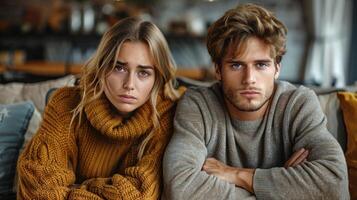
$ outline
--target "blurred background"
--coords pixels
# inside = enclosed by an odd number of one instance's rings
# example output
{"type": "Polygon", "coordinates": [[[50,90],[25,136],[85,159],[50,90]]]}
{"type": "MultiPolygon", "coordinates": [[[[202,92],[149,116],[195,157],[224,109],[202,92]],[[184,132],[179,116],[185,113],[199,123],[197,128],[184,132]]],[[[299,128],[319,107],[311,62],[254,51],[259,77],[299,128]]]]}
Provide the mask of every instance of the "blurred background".
{"type": "Polygon", "coordinates": [[[206,49],[205,38],[207,30],[210,24],[221,16],[228,9],[242,3],[252,2],[262,5],[273,11],[276,15],[288,28],[287,52],[283,59],[280,79],[287,80],[294,83],[327,87],[342,87],[353,84],[357,81],[357,38],[352,36],[357,35],[357,2],[352,0],[256,0],[250,1],[238,0],[122,0],[1,0],[0,5],[0,83],[17,82],[32,82],[60,77],[70,74],[78,74],[83,63],[94,53],[102,35],[107,29],[117,21],[128,16],[138,16],[156,23],[165,35],[178,67],[178,75],[204,81],[213,79],[213,67],[206,49]]]}

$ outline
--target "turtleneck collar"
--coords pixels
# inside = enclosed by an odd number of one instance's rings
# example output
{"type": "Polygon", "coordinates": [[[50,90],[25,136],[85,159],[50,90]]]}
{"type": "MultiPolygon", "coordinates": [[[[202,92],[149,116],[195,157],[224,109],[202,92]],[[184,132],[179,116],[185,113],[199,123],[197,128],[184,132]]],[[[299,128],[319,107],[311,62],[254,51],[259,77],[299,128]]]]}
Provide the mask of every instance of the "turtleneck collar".
{"type": "MultiPolygon", "coordinates": [[[[125,118],[119,114],[115,108],[111,104],[104,94],[101,97],[95,100],[86,106],[85,107],[85,111],[87,118],[95,129],[96,129],[102,134],[110,138],[115,139],[134,139],[139,137],[145,134],[152,128],[153,124],[151,116],[152,116],[152,111],[150,101],[148,101],[143,105],[134,111],[134,112],[129,118],[125,118]]],[[[163,97],[163,92],[160,92],[157,98],[157,103],[156,107],[158,112],[160,116],[171,108],[175,103],[169,99],[163,97]]]]}

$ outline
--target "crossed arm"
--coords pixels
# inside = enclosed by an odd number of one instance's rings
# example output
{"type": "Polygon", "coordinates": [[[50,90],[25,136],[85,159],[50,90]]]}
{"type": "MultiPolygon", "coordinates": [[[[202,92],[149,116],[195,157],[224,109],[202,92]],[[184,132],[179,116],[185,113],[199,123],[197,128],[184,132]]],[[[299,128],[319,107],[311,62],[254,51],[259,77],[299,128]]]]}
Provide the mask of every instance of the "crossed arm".
{"type": "MultiPolygon", "coordinates": [[[[71,117],[64,117],[59,114],[68,113],[58,111],[59,107],[50,102],[46,109],[44,118],[38,133],[34,137],[24,150],[19,159],[17,167],[19,175],[19,186],[17,195],[19,199],[91,199],[95,200],[106,199],[158,199],[161,191],[161,160],[165,147],[169,139],[169,133],[173,127],[168,123],[163,123],[160,129],[148,143],[142,159],[134,165],[127,166],[125,169],[116,171],[110,176],[91,178],[77,184],[76,175],[76,166],[79,161],[78,154],[77,141],[74,135],[65,130],[69,129],[65,125],[70,123],[71,117]],[[67,121],[57,119],[68,119],[67,121]]],[[[160,119],[166,122],[171,119],[172,114],[166,111],[160,119]]]]}
{"type": "Polygon", "coordinates": [[[107,177],[90,178],[81,183],[76,184],[75,166],[77,161],[74,138],[62,143],[59,138],[47,137],[41,131],[32,141],[21,156],[18,163],[19,180],[18,197],[21,199],[93,199],[97,200],[104,199],[133,199],[158,199],[160,194],[161,160],[165,146],[157,144],[164,140],[168,141],[168,137],[163,136],[155,137],[148,143],[147,148],[141,160],[133,166],[127,166],[124,170],[107,177]],[[73,151],[66,147],[68,145],[72,146],[73,151]]]}
{"type": "MultiPolygon", "coordinates": [[[[204,171],[208,174],[213,175],[217,177],[230,183],[234,184],[238,187],[240,187],[250,192],[250,193],[254,193],[253,186],[253,178],[255,169],[251,168],[244,168],[232,167],[225,164],[214,158],[208,158],[204,163],[202,169],[204,171]]],[[[296,151],[284,165],[285,168],[297,166],[298,165],[306,160],[309,153],[308,149],[303,148],[298,151],[296,151]]]]}
{"type": "Polygon", "coordinates": [[[163,162],[164,184],[165,197],[169,199],[251,199],[259,198],[268,199],[280,199],[293,198],[304,199],[323,198],[327,196],[332,199],[349,199],[348,191],[347,170],[342,151],[337,142],[327,130],[325,124],[323,112],[315,109],[319,106],[316,98],[309,106],[304,106],[305,99],[297,100],[301,105],[293,115],[299,115],[299,112],[305,112],[304,116],[300,116],[300,121],[296,119],[290,127],[294,144],[292,148],[296,151],[286,162],[284,166],[277,166],[266,169],[259,168],[253,169],[235,168],[208,157],[207,147],[209,139],[205,132],[207,128],[204,124],[211,126],[210,118],[201,112],[208,108],[200,107],[198,100],[186,95],[179,103],[174,122],[174,134],[166,150],[163,162]]]}

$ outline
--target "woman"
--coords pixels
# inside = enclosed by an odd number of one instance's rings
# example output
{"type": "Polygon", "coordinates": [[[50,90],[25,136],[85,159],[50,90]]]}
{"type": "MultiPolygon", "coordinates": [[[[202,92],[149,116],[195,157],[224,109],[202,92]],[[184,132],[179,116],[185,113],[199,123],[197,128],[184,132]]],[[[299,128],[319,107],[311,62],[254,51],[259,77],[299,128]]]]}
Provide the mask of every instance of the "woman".
{"type": "Polygon", "coordinates": [[[18,191],[18,199],[158,199],[161,191],[161,161],[164,150],[171,136],[172,120],[176,101],[183,90],[176,91],[173,87],[173,82],[175,71],[175,66],[165,39],[161,32],[154,24],[134,18],[127,18],[117,23],[105,33],[94,56],[85,64],[79,87],[68,87],[59,89],[53,94],[44,114],[44,118],[39,130],[20,157],[18,163],[19,184],[18,191]]]}

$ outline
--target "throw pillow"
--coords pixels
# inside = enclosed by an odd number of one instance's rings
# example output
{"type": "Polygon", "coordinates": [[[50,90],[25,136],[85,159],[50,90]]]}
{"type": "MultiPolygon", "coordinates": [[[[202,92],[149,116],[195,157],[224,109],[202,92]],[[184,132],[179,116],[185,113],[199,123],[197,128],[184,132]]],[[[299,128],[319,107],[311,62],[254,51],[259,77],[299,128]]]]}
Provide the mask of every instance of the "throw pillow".
{"type": "MultiPolygon", "coordinates": [[[[42,121],[42,117],[40,112],[35,108],[32,116],[29,122],[29,124],[26,132],[24,135],[24,141],[22,146],[19,151],[19,156],[21,153],[32,138],[37,132],[38,128],[39,130],[40,122],[42,121]]],[[[17,171],[16,170],[13,187],[13,191],[15,194],[17,190],[17,186],[18,180],[17,171]]]]}
{"type": "Polygon", "coordinates": [[[75,82],[75,75],[70,75],[56,79],[41,82],[31,83],[16,83],[0,84],[0,104],[7,104],[24,101],[31,100],[40,113],[43,113],[46,103],[46,95],[48,91],[52,88],[57,88],[65,86],[73,86],[75,82]]]}
{"type": "Polygon", "coordinates": [[[351,199],[357,199],[357,122],[357,93],[347,92],[339,92],[338,95],[340,102],[341,107],[343,114],[345,124],[347,131],[347,149],[345,154],[348,167],[349,183],[349,188],[351,199]]]}
{"type": "Polygon", "coordinates": [[[323,111],[326,116],[327,122],[327,128],[331,134],[335,137],[341,146],[344,152],[346,151],[346,147],[347,139],[345,127],[344,123],[339,99],[337,95],[337,92],[331,92],[329,93],[319,94],[318,97],[320,104],[321,107],[323,111]]]}
{"type": "Polygon", "coordinates": [[[33,114],[34,110],[34,104],[30,101],[23,102],[14,104],[0,105],[0,194],[7,194],[12,192],[13,183],[15,174],[18,155],[19,151],[22,146],[24,139],[24,135],[28,127],[29,122],[33,114]]]}

